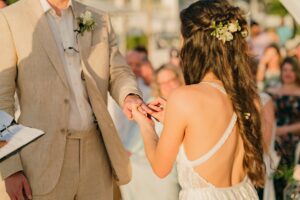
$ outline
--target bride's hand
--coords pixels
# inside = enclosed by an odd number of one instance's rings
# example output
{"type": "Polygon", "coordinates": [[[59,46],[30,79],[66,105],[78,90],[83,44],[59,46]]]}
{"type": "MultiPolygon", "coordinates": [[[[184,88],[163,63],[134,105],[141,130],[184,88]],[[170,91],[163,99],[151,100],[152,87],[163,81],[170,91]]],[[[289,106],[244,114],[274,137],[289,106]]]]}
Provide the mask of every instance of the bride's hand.
{"type": "Polygon", "coordinates": [[[154,122],[151,118],[151,117],[146,114],[144,114],[144,112],[142,108],[137,104],[135,104],[132,109],[132,111],[133,119],[141,126],[143,126],[145,124],[151,124],[149,125],[154,126],[154,122]]]}
{"type": "Polygon", "coordinates": [[[150,115],[158,121],[162,123],[164,122],[164,118],[166,105],[167,101],[162,98],[158,97],[158,98],[148,104],[148,107],[152,109],[153,111],[154,112],[150,115]]]}

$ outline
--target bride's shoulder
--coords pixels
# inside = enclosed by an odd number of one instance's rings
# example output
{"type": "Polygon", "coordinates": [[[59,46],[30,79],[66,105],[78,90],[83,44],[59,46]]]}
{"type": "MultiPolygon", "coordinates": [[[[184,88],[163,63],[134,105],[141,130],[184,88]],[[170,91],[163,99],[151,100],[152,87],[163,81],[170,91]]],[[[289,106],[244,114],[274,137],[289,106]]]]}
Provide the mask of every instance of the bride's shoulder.
{"type": "Polygon", "coordinates": [[[193,99],[192,92],[191,88],[188,86],[182,86],[182,87],[175,89],[169,96],[167,100],[167,106],[169,110],[176,110],[177,115],[179,112],[181,116],[185,116],[184,112],[185,113],[189,113],[191,111],[190,108],[193,103],[192,104],[193,99]]]}
{"type": "Polygon", "coordinates": [[[182,99],[189,98],[190,95],[194,95],[192,94],[196,91],[193,90],[195,90],[193,86],[182,86],[174,90],[171,94],[169,98],[182,99]]]}
{"type": "Polygon", "coordinates": [[[184,106],[188,105],[188,103],[191,103],[196,100],[196,98],[200,93],[201,95],[201,91],[199,91],[199,89],[194,86],[182,86],[182,87],[175,89],[168,98],[168,102],[171,102],[177,106],[183,105],[184,106]]]}

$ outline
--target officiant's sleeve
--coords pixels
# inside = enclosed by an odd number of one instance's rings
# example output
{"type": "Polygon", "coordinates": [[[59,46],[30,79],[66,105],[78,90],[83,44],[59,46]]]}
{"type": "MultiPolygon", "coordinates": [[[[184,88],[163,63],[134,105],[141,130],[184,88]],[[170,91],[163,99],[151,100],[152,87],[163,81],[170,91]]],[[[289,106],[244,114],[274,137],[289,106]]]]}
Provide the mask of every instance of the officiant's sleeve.
{"type": "MultiPolygon", "coordinates": [[[[14,116],[15,109],[14,104],[14,97],[16,85],[17,67],[16,69],[17,61],[17,57],[15,48],[10,28],[4,15],[0,10],[0,46],[1,50],[0,55],[0,109],[8,113],[12,116],[14,116]]],[[[0,163],[0,169],[1,175],[3,179],[17,172],[22,170],[22,166],[19,154],[15,154],[0,163]]]]}
{"type": "Polygon", "coordinates": [[[134,94],[138,95],[142,98],[142,94],[139,89],[136,80],[136,78],[131,69],[126,62],[124,58],[121,54],[118,47],[117,43],[117,39],[113,29],[111,23],[110,19],[108,15],[106,15],[106,22],[108,30],[110,50],[110,92],[112,96],[120,106],[122,106],[125,99],[129,94],[134,94]]]}

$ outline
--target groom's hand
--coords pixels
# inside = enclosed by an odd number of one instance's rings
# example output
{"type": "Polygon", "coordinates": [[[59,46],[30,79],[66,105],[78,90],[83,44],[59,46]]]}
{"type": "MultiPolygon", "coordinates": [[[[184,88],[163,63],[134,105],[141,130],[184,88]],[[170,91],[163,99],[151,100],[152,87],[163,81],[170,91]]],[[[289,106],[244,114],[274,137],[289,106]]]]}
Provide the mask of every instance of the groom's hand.
{"type": "Polygon", "coordinates": [[[123,110],[124,113],[129,120],[131,120],[133,119],[132,114],[132,109],[134,105],[139,105],[141,107],[142,111],[146,116],[147,113],[151,113],[154,112],[150,109],[148,107],[144,102],[139,96],[134,94],[131,94],[127,96],[124,101],[123,110]]]}
{"type": "Polygon", "coordinates": [[[23,173],[24,172],[18,172],[14,174],[5,179],[6,192],[7,192],[11,200],[25,200],[24,194],[25,195],[27,199],[32,199],[32,194],[29,183],[23,173]]]}

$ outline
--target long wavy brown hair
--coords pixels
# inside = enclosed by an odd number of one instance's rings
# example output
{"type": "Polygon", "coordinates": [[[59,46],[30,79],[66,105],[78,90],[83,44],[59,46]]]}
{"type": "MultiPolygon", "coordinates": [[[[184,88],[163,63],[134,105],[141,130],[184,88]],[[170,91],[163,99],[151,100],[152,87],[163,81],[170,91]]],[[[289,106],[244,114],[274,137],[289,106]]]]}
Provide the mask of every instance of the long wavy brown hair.
{"type": "Polygon", "coordinates": [[[181,22],[181,31],[183,39],[183,45],[181,51],[181,65],[183,70],[185,81],[187,85],[200,83],[208,72],[214,73],[217,78],[221,80],[232,102],[233,108],[238,117],[237,125],[241,136],[243,140],[245,155],[244,153],[243,166],[248,176],[256,187],[262,187],[264,183],[265,171],[265,167],[263,159],[263,151],[261,123],[259,109],[259,98],[255,81],[251,72],[251,64],[253,62],[248,50],[248,46],[245,38],[240,32],[247,31],[247,23],[243,16],[243,12],[237,7],[232,6],[225,0],[201,0],[192,4],[181,12],[180,16],[181,22]],[[213,20],[217,24],[222,23],[224,24],[238,20],[241,30],[233,33],[233,40],[224,43],[220,40],[211,34],[214,30],[211,26],[213,20]]]}

